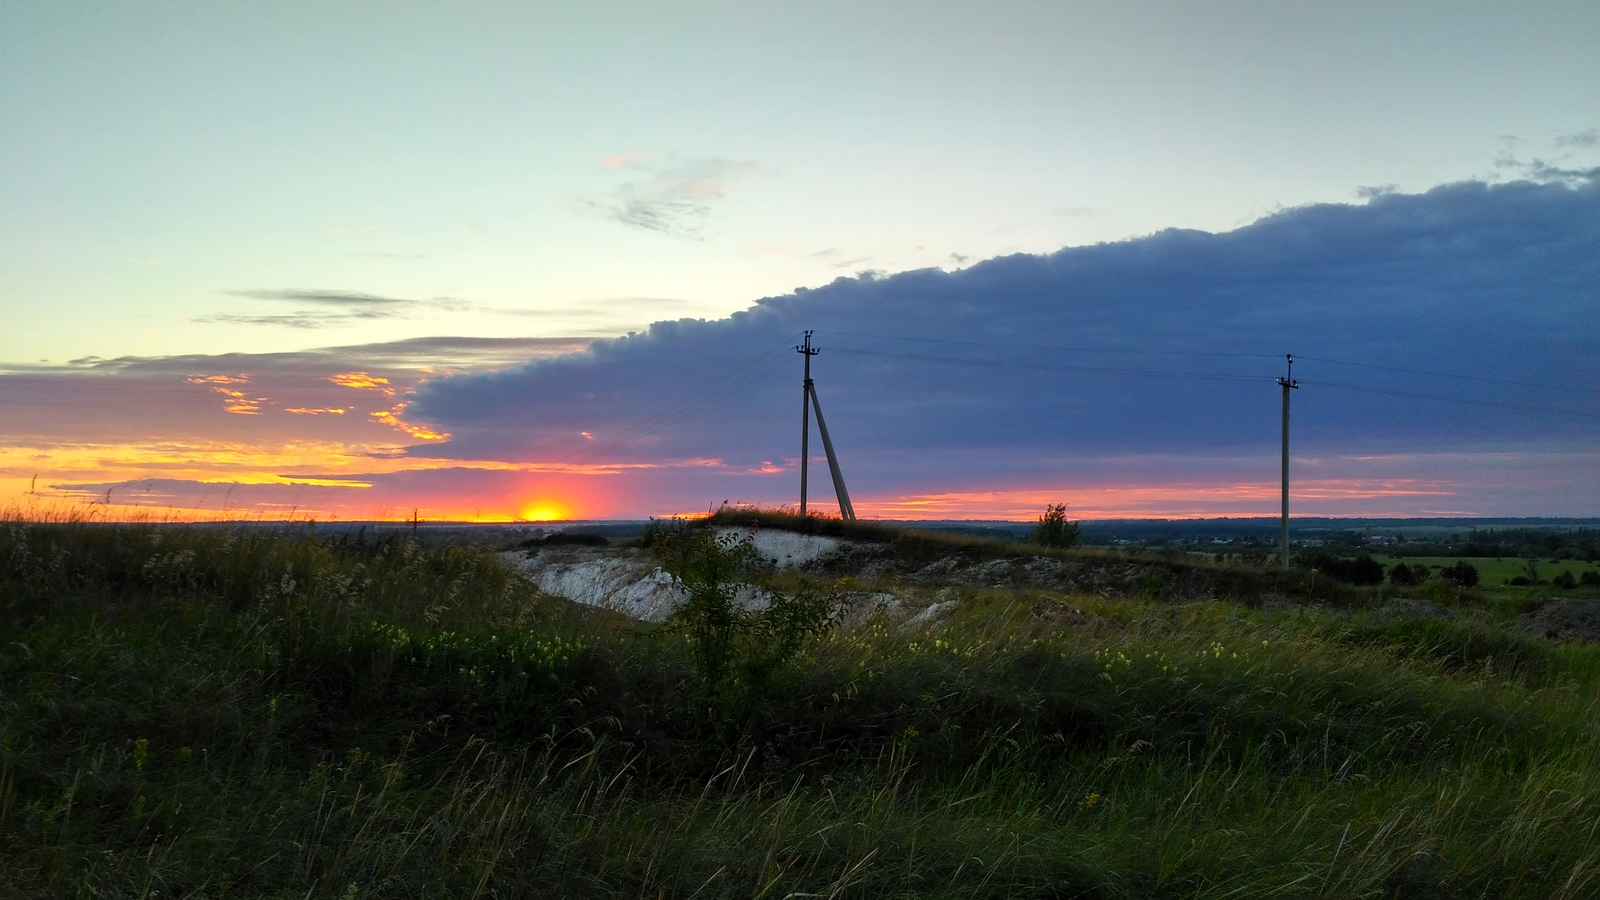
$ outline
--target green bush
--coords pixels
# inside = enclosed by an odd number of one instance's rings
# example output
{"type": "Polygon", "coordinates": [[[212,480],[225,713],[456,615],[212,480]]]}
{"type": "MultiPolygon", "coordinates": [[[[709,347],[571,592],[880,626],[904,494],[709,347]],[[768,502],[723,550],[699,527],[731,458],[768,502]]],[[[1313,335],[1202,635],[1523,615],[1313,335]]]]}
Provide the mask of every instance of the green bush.
{"type": "Polygon", "coordinates": [[[1399,562],[1389,571],[1388,576],[1390,582],[1398,586],[1408,586],[1423,583],[1428,579],[1428,568],[1420,564],[1414,568],[1403,562],[1399,562]]]}
{"type": "Polygon", "coordinates": [[[1064,548],[1075,546],[1080,538],[1080,523],[1066,520],[1066,504],[1050,504],[1040,517],[1031,535],[1031,542],[1045,547],[1064,548]]]}
{"type": "Polygon", "coordinates": [[[731,532],[721,535],[708,526],[661,530],[651,536],[664,568],[689,595],[670,622],[685,637],[701,687],[709,723],[730,735],[740,730],[771,691],[809,638],[826,631],[835,617],[836,599],[810,588],[785,593],[757,574],[763,567],[750,537],[731,532]]]}
{"type": "MultiPolygon", "coordinates": [[[[1324,553],[1317,553],[1311,557],[1307,566],[1328,576],[1353,585],[1380,585],[1384,579],[1384,567],[1369,555],[1364,553],[1353,559],[1344,559],[1324,553]]],[[[1421,580],[1427,580],[1425,576],[1421,580]]]]}
{"type": "Polygon", "coordinates": [[[1441,577],[1446,581],[1459,587],[1466,588],[1474,587],[1480,582],[1480,574],[1476,567],[1464,561],[1459,561],[1452,565],[1444,568],[1441,572],[1441,577]]]}

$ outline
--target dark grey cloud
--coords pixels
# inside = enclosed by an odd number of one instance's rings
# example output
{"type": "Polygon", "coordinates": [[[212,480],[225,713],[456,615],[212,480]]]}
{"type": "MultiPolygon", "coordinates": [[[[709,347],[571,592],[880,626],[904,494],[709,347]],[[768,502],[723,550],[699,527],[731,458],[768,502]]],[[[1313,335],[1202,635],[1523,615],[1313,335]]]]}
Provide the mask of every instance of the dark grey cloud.
{"type": "Polygon", "coordinates": [[[1585,149],[1600,146],[1600,129],[1591,128],[1583,131],[1557,136],[1554,141],[1554,145],[1559,148],[1581,148],[1585,149]]]}
{"type": "Polygon", "coordinates": [[[607,168],[629,174],[629,180],[616,187],[608,199],[581,201],[580,209],[598,214],[624,225],[675,237],[696,239],[700,237],[716,203],[743,178],[759,170],[753,163],[721,158],[684,158],[666,154],[653,154],[632,151],[607,157],[604,161],[607,168]]]}
{"type": "Polygon", "coordinates": [[[63,365],[0,365],[0,420],[8,423],[0,444],[17,441],[46,445],[132,441],[176,442],[263,441],[278,447],[283,441],[323,439],[350,442],[386,439],[391,426],[380,423],[378,434],[362,431],[370,412],[392,409],[417,382],[449,373],[506,367],[532,358],[567,354],[583,349],[589,341],[583,338],[479,338],[446,336],[275,353],[192,354],[154,357],[80,358],[63,365]],[[354,373],[386,380],[387,390],[354,390],[334,377],[354,373]],[[229,404],[253,407],[253,415],[224,414],[229,404]],[[308,414],[304,411],[346,408],[347,415],[308,414]]]}
{"type": "Polygon", "coordinates": [[[193,318],[196,323],[258,325],[307,329],[349,325],[377,319],[402,318],[431,311],[457,311],[474,308],[474,302],[448,297],[414,299],[392,297],[352,291],[307,289],[256,289],[223,290],[226,295],[250,300],[297,303],[311,307],[288,313],[221,313],[193,318]]]}
{"type": "Polygon", "coordinates": [[[224,291],[228,295],[251,299],[305,303],[346,307],[368,308],[373,307],[402,307],[412,305],[418,301],[349,291],[292,289],[244,289],[224,291]]]}
{"type": "Polygon", "coordinates": [[[812,364],[831,431],[850,465],[884,484],[913,471],[954,478],[1033,471],[1064,458],[1137,454],[1197,455],[1265,451],[1277,441],[1283,353],[1301,356],[1294,373],[1307,383],[1295,395],[1297,453],[1487,452],[1530,447],[1592,447],[1600,429],[1600,217],[1600,178],[1551,182],[1459,183],[1416,194],[1373,192],[1364,204],[1322,204],[1284,210],[1226,234],[1172,229],[1135,240],[988,260],[957,272],[921,270],[888,277],[870,274],[763,300],[725,319],[658,322],[645,333],[596,342],[583,352],[495,372],[437,379],[420,387],[411,410],[456,437],[420,452],[464,458],[544,459],[578,457],[612,441],[612,457],[716,457],[735,464],[795,456],[800,361],[789,349],[804,328],[816,329],[823,352],[812,364]],[[1496,379],[1481,381],[1335,364],[1330,360],[1496,379]],[[1402,394],[1454,397],[1488,405],[1447,402],[1402,394]],[[1569,409],[1571,416],[1514,407],[1569,409]]]}
{"type": "Polygon", "coordinates": [[[225,314],[196,317],[190,321],[205,324],[237,324],[274,326],[306,329],[346,325],[365,320],[383,319],[397,317],[397,313],[386,310],[359,310],[345,313],[325,313],[305,312],[269,315],[225,314]]]}
{"type": "Polygon", "coordinates": [[[477,369],[506,367],[526,363],[529,359],[563,355],[582,351],[593,341],[589,337],[499,338],[436,336],[384,342],[334,346],[273,353],[188,354],[165,356],[82,357],[61,365],[37,364],[0,364],[0,375],[70,376],[93,375],[162,378],[183,376],[197,372],[240,371],[286,375],[300,373],[318,377],[328,371],[361,368],[379,370],[432,368],[477,369]]]}
{"type": "MultiPolygon", "coordinates": [[[[1499,171],[1513,174],[1519,178],[1542,183],[1562,183],[1573,187],[1600,178],[1600,166],[1573,165],[1569,164],[1575,152],[1566,153],[1553,160],[1541,158],[1524,159],[1510,152],[1505,152],[1496,157],[1494,167],[1499,171]]],[[[1589,146],[1581,143],[1572,143],[1564,146],[1581,150],[1589,146]]]]}

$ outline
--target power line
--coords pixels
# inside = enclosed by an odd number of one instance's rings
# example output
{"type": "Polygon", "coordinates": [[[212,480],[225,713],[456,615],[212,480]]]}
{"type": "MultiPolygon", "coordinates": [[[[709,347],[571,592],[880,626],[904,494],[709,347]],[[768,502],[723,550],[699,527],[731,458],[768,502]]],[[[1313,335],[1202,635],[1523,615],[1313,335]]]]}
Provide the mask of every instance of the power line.
{"type": "Polygon", "coordinates": [[[830,352],[862,356],[954,363],[980,366],[1073,372],[1097,374],[1142,376],[1170,378],[1174,377],[1210,380],[1261,382],[1269,380],[1266,376],[1258,376],[1212,373],[1076,366],[1054,364],[991,360],[911,354],[905,354],[837,348],[830,348],[830,352]]]}
{"type": "MultiPolygon", "coordinates": [[[[943,339],[837,331],[818,330],[817,333],[887,340],[1046,351],[1144,355],[1195,356],[1230,358],[1277,359],[1278,354],[1238,353],[1211,351],[1184,351],[1024,344],[943,339]]],[[[1543,383],[1408,368],[1302,355],[1297,359],[1339,365],[1501,384],[1595,394],[1600,394],[1600,390],[1543,383]]]]}
{"type": "Polygon", "coordinates": [[[1236,358],[1278,359],[1278,354],[1238,353],[1207,351],[1182,351],[1036,345],[897,336],[835,331],[818,330],[816,333],[889,340],[991,347],[1009,349],[1027,349],[1060,352],[1082,352],[1116,354],[1225,357],[1236,358]]]}
{"type": "Polygon", "coordinates": [[[1301,355],[1299,359],[1339,365],[1405,373],[1426,375],[1509,385],[1595,394],[1600,394],[1600,390],[1486,377],[1406,368],[1392,366],[1362,363],[1301,355]]]}
{"type": "Polygon", "coordinates": [[[1437,395],[1311,380],[1301,380],[1302,384],[1346,390],[1382,394],[1463,404],[1559,414],[1587,418],[1600,419],[1600,414],[1567,409],[1508,403],[1493,401],[1437,395]]]}
{"type": "MultiPolygon", "coordinates": [[[[1078,372],[1101,374],[1259,382],[1267,380],[1264,376],[1233,375],[1217,373],[1181,372],[1070,366],[1051,364],[971,359],[831,348],[831,352],[865,356],[872,356],[996,367],[1078,372]]],[[[1600,415],[1574,410],[1395,390],[1302,379],[1301,384],[1456,403],[1550,413],[1600,419],[1600,415]]],[[[1309,357],[1296,357],[1303,360],[1309,357]]]]}

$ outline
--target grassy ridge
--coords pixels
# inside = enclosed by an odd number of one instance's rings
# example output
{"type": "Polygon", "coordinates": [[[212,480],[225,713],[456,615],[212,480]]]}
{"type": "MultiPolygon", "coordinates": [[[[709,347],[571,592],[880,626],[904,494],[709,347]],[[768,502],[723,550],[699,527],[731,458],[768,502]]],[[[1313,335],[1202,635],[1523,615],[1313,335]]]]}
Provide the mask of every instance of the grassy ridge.
{"type": "Polygon", "coordinates": [[[810,646],[745,732],[729,740],[697,718],[693,669],[679,636],[539,596],[481,548],[346,536],[9,522],[0,529],[0,887],[14,896],[401,896],[852,897],[1585,897],[1600,891],[1600,777],[1596,649],[1548,645],[1509,633],[1491,610],[1462,609],[1457,620],[1394,620],[1313,609],[1072,597],[1039,590],[965,589],[954,619],[941,629],[908,631],[881,617],[836,630],[810,646]]]}

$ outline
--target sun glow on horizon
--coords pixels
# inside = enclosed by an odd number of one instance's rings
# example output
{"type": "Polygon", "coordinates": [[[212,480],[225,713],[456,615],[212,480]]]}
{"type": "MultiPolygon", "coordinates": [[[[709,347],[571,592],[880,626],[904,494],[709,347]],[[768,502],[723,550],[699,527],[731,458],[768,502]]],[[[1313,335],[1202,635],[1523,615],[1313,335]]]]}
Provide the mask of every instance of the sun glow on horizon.
{"type": "Polygon", "coordinates": [[[518,515],[519,520],[531,522],[546,522],[570,520],[574,518],[574,512],[570,504],[549,498],[543,498],[530,502],[522,507],[518,515]]]}

